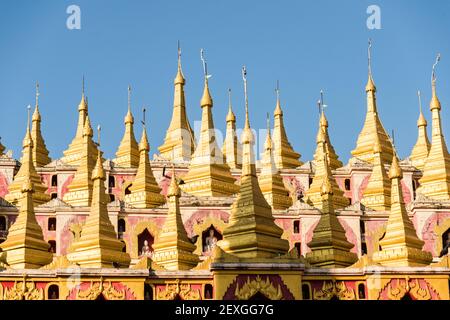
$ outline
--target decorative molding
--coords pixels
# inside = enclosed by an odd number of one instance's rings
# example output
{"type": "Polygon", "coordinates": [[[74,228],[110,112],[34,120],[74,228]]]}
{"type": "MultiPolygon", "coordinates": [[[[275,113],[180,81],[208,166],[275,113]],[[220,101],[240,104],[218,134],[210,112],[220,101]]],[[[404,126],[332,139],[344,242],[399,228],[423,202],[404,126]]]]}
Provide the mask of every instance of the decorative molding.
{"type": "Polygon", "coordinates": [[[91,281],[91,284],[89,288],[84,290],[78,290],[75,297],[79,300],[96,300],[101,294],[108,300],[125,300],[126,296],[125,289],[119,290],[113,287],[112,282],[108,281],[105,286],[102,276],[98,282],[91,281]]]}
{"type": "Polygon", "coordinates": [[[318,290],[314,289],[313,296],[314,300],[329,300],[334,297],[336,297],[340,300],[356,300],[356,296],[354,290],[354,289],[347,287],[344,281],[337,282],[334,280],[330,281],[324,281],[321,289],[318,290]]]}
{"type": "Polygon", "coordinates": [[[192,289],[191,285],[187,283],[180,283],[180,279],[176,279],[175,281],[170,283],[166,283],[165,290],[158,288],[157,293],[157,300],[173,300],[178,297],[184,300],[201,300],[201,293],[199,289],[192,289]]]}
{"type": "Polygon", "coordinates": [[[431,300],[433,296],[439,296],[429,283],[422,279],[415,278],[411,279],[408,276],[403,279],[391,279],[380,292],[378,299],[381,299],[384,292],[386,292],[387,298],[391,300],[399,300],[403,298],[407,293],[415,300],[431,300]],[[423,280],[426,284],[425,286],[421,286],[419,280],[423,280]]]}
{"type": "Polygon", "coordinates": [[[44,300],[44,293],[43,289],[37,289],[34,281],[31,280],[29,281],[26,280],[26,274],[23,275],[23,280],[20,282],[15,281],[13,287],[9,288],[4,288],[3,299],[6,300],[44,300]]]}
{"type": "Polygon", "coordinates": [[[254,296],[258,292],[262,294],[271,300],[280,300],[284,297],[279,283],[277,287],[275,287],[268,276],[264,281],[259,275],[253,280],[248,279],[240,288],[237,284],[235,291],[235,295],[237,299],[242,300],[247,300],[254,296]]]}

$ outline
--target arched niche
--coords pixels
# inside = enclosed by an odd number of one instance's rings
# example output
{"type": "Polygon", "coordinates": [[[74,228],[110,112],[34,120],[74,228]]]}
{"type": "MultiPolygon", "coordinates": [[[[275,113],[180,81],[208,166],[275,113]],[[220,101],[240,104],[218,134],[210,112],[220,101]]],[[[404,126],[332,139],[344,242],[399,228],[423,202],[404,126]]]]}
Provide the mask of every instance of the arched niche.
{"type": "Polygon", "coordinates": [[[435,251],[437,255],[441,255],[440,254],[443,249],[445,245],[445,239],[444,239],[448,234],[450,230],[450,218],[446,218],[445,220],[440,222],[439,225],[437,223],[434,228],[434,232],[436,236],[435,245],[435,251]]]}
{"type": "Polygon", "coordinates": [[[226,228],[227,224],[222,220],[218,218],[214,217],[206,217],[203,221],[202,223],[197,224],[193,226],[194,235],[197,236],[197,240],[195,244],[197,249],[193,252],[198,255],[202,255],[203,251],[203,245],[204,247],[202,236],[205,231],[207,232],[207,231],[211,226],[215,227],[213,228],[222,235],[223,234],[223,230],[226,228]]]}
{"type": "Polygon", "coordinates": [[[130,249],[129,247],[129,252],[132,256],[132,258],[138,258],[140,254],[141,249],[142,249],[139,245],[139,235],[141,235],[141,241],[143,241],[143,235],[142,235],[146,229],[155,241],[156,237],[157,239],[159,227],[152,221],[142,221],[136,225],[133,231],[131,238],[131,243],[132,245],[130,249]]]}

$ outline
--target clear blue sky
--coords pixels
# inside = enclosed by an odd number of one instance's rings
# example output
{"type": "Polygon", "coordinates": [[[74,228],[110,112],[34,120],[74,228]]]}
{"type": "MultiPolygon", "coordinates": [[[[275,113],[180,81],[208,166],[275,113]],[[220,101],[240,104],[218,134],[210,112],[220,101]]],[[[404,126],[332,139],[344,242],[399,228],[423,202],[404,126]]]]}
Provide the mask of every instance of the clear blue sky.
{"type": "MultiPolygon", "coordinates": [[[[401,158],[408,156],[417,136],[416,122],[418,114],[417,90],[421,89],[426,117],[431,125],[429,108],[431,67],[438,52],[443,55],[437,71],[439,97],[441,101],[444,132],[449,140],[450,80],[449,1],[383,1],[379,0],[311,1],[245,1],[239,0],[217,1],[105,1],[101,0],[45,1],[3,0],[0,12],[0,134],[3,144],[19,158],[26,120],[26,105],[34,103],[34,84],[37,79],[41,87],[40,105],[43,134],[52,158],[59,158],[75,134],[82,75],[86,75],[86,91],[89,98],[89,111],[93,125],[101,124],[103,128],[102,148],[108,158],[112,158],[123,134],[123,120],[127,104],[127,84],[133,87],[132,105],[135,117],[139,118],[142,105],[149,106],[149,136],[153,153],[162,142],[171,117],[173,98],[173,79],[176,73],[177,39],[182,43],[188,115],[192,125],[201,115],[199,103],[202,92],[202,68],[198,49],[205,48],[211,80],[210,87],[214,102],[213,110],[216,127],[224,130],[227,107],[227,87],[232,88],[234,105],[239,127],[243,122],[243,92],[240,67],[245,64],[248,70],[249,98],[252,127],[265,128],[265,112],[273,112],[275,101],[274,89],[276,80],[280,79],[282,104],[285,114],[285,123],[290,141],[305,161],[310,160],[314,152],[318,118],[316,104],[320,89],[324,89],[332,142],[341,158],[346,162],[362,127],[366,109],[364,86],[367,80],[367,38],[373,38],[373,72],[378,91],[378,104],[380,116],[387,130],[395,129],[396,141],[401,158]],[[366,7],[375,3],[381,7],[381,30],[369,30],[366,26],[366,7]],[[66,25],[66,9],[71,3],[81,7],[81,30],[67,30],[66,25]]],[[[139,139],[141,131],[140,127],[135,130],[139,139]]]]}

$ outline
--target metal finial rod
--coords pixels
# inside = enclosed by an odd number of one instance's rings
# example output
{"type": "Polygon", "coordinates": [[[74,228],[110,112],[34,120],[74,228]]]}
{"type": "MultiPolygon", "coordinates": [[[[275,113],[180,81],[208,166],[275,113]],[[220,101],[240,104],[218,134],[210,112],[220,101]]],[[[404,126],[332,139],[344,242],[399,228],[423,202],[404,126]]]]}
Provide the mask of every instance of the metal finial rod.
{"type": "Polygon", "coordinates": [[[242,75],[244,84],[244,88],[245,104],[245,109],[247,120],[248,118],[248,103],[247,86],[247,71],[245,66],[243,66],[242,69],[242,75]]]}
{"type": "Polygon", "coordinates": [[[128,85],[128,109],[130,112],[131,108],[131,85],[128,85]]]}
{"type": "Polygon", "coordinates": [[[319,114],[320,116],[322,108],[321,104],[321,102],[320,98],[317,102],[317,105],[319,114]]]}
{"type": "Polygon", "coordinates": [[[229,88],[228,91],[228,95],[229,105],[230,110],[231,108],[232,103],[231,100],[231,88],[229,88]]]}
{"type": "Polygon", "coordinates": [[[97,140],[97,145],[100,146],[101,131],[101,127],[99,124],[97,127],[97,137],[98,135],[97,140]]]}
{"type": "Polygon", "coordinates": [[[421,93],[419,89],[417,92],[417,93],[419,105],[419,110],[421,114],[422,112],[422,106],[421,97],[421,93]]]}
{"type": "Polygon", "coordinates": [[[143,120],[141,122],[143,125],[144,127],[146,124],[146,109],[144,106],[142,110],[143,116],[143,120]]]}
{"type": "Polygon", "coordinates": [[[371,66],[371,52],[372,44],[372,40],[370,37],[368,40],[368,67],[369,75],[373,74],[372,73],[371,66]]]}
{"type": "Polygon", "coordinates": [[[200,56],[202,61],[204,73],[205,80],[209,78],[207,71],[207,64],[206,60],[204,56],[204,51],[203,47],[200,51],[200,56]]]}
{"type": "Polygon", "coordinates": [[[278,102],[280,98],[280,96],[279,81],[280,80],[277,80],[276,89],[275,89],[277,100],[278,102]]]}
{"type": "Polygon", "coordinates": [[[35,98],[36,102],[36,106],[38,106],[39,100],[39,94],[40,96],[39,87],[39,83],[40,82],[36,81],[36,94],[35,98]]]}
{"type": "Polygon", "coordinates": [[[270,135],[270,115],[268,111],[266,114],[266,123],[268,132],[270,135]]]}
{"type": "Polygon", "coordinates": [[[438,52],[435,62],[432,67],[432,82],[435,82],[436,80],[436,76],[435,69],[441,58],[440,52],[439,54],[438,52]]]}
{"type": "Polygon", "coordinates": [[[395,130],[393,129],[391,130],[392,134],[392,143],[394,147],[395,145],[395,130]]]}
{"type": "Polygon", "coordinates": [[[83,74],[82,79],[82,94],[84,97],[85,93],[85,77],[83,74]]]}
{"type": "Polygon", "coordinates": [[[30,128],[30,117],[31,105],[28,105],[27,108],[27,127],[29,131],[30,128]]]}

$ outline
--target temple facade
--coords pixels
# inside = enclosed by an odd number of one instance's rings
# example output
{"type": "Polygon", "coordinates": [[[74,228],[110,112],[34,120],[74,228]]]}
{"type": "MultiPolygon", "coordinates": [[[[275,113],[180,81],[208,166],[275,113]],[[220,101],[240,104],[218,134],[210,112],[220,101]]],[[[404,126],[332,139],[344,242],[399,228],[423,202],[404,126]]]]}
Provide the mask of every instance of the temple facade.
{"type": "Polygon", "coordinates": [[[334,123],[321,108],[316,142],[317,148],[309,161],[292,147],[288,138],[289,128],[284,126],[283,115],[289,114],[289,107],[282,110],[278,94],[271,129],[269,120],[262,161],[256,161],[253,147],[255,142],[251,127],[252,105],[248,103],[247,72],[244,66],[242,73],[245,102],[244,130],[239,138],[236,132],[236,116],[230,106],[226,119],[215,119],[227,124],[226,140],[219,143],[214,135],[213,104],[214,86],[210,87],[204,59],[204,88],[201,100],[202,124],[199,137],[195,138],[188,119],[184,85],[186,80],[181,70],[181,53],[179,49],[174,89],[173,109],[167,104],[172,117],[162,146],[150,146],[152,127],[135,127],[130,97],[124,123],[124,134],[113,160],[104,159],[100,142],[90,124],[87,99],[84,92],[78,108],[73,107],[73,118],[78,111],[77,132],[61,158],[50,159],[40,124],[45,121],[45,106],[40,106],[37,99],[33,115],[29,115],[21,159],[14,159],[5,141],[0,144],[0,300],[224,300],[449,300],[450,268],[450,158],[443,133],[440,112],[449,106],[439,103],[435,65],[430,91],[432,95],[429,113],[421,108],[418,114],[418,138],[408,158],[399,159],[395,146],[383,126],[377,107],[375,81],[369,64],[366,107],[361,100],[361,113],[366,108],[366,118],[349,161],[345,164],[340,160],[327,128],[334,123]],[[432,136],[427,138],[427,115],[432,117],[432,136]],[[135,134],[138,130],[143,132],[138,144],[135,134]],[[152,159],[150,150],[158,150],[152,159]]]}

